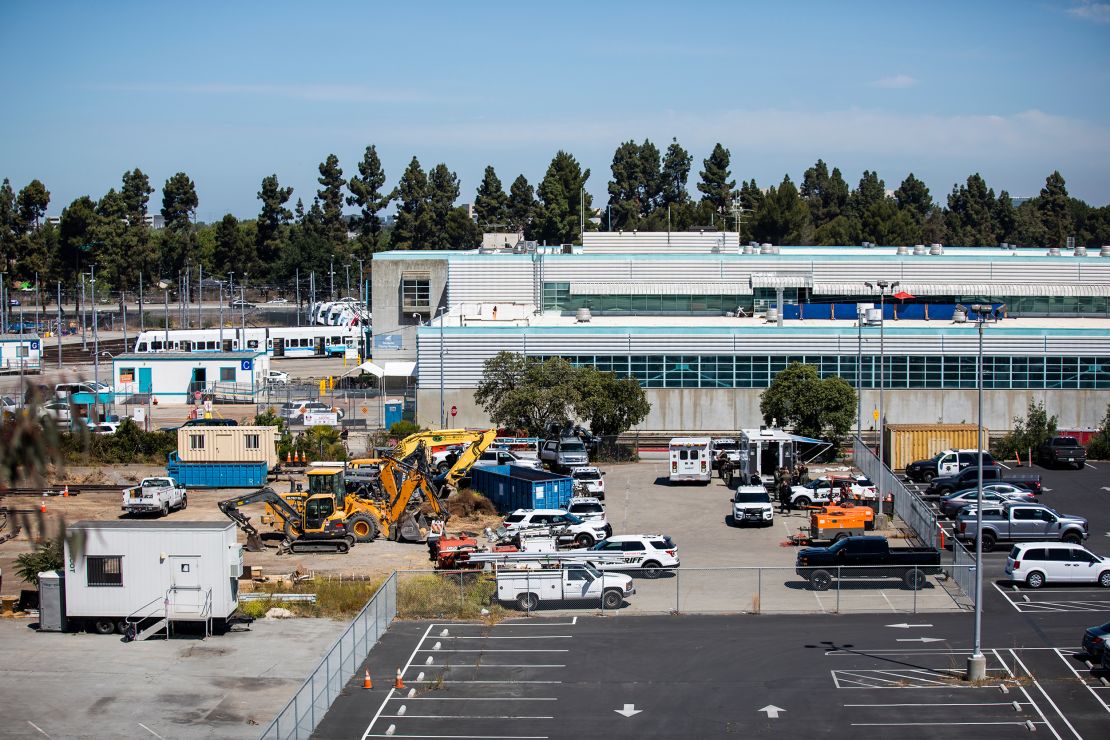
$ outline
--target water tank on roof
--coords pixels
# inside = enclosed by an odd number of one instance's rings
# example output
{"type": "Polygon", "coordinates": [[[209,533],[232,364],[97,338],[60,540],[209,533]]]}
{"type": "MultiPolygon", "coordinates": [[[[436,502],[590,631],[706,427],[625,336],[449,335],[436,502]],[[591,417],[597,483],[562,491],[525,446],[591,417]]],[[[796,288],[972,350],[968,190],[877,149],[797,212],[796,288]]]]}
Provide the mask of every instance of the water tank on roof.
{"type": "Polygon", "coordinates": [[[877,325],[881,324],[883,320],[882,309],[873,307],[866,310],[866,319],[865,323],[868,325],[877,325]]]}

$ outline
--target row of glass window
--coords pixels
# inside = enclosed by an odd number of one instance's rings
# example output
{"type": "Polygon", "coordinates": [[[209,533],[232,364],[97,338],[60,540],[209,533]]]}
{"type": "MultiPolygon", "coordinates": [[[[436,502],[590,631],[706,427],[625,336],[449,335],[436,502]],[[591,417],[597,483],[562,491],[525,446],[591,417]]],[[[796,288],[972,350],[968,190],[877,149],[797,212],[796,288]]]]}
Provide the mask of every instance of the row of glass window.
{"type": "MultiPolygon", "coordinates": [[[[638,355],[634,356],[577,355],[562,357],[575,366],[591,366],[625,377],[632,376],[645,388],[767,388],[776,374],[793,361],[814,365],[822,377],[838,375],[856,387],[858,378],[863,388],[879,388],[880,362],[877,356],[835,355],[757,356],[705,355],[638,355]]],[[[1110,357],[1082,356],[983,356],[983,387],[989,389],[1110,389],[1110,357]]],[[[886,356],[883,364],[884,386],[892,389],[935,388],[977,388],[977,358],[973,356],[886,356]]]]}

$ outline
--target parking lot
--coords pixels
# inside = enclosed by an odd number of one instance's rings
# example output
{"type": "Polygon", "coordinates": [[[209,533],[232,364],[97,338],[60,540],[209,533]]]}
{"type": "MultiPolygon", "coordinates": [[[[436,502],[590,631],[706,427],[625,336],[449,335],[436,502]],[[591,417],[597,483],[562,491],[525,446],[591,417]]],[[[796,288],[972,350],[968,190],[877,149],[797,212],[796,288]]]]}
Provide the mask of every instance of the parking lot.
{"type": "Polygon", "coordinates": [[[1038,635],[1014,612],[985,626],[988,680],[974,687],[960,680],[970,647],[970,619],[961,615],[933,615],[910,623],[881,615],[819,616],[644,616],[617,620],[597,617],[544,617],[499,623],[398,623],[390,629],[317,729],[316,738],[386,737],[467,738],[660,737],[730,736],[843,737],[868,731],[908,738],[961,737],[1013,737],[1031,730],[1059,738],[1104,737],[1110,725],[1109,692],[1074,654],[1083,622],[1071,614],[1038,635]],[[363,669],[372,673],[374,689],[362,689],[363,669]],[[399,668],[404,687],[392,688],[399,668]]]}

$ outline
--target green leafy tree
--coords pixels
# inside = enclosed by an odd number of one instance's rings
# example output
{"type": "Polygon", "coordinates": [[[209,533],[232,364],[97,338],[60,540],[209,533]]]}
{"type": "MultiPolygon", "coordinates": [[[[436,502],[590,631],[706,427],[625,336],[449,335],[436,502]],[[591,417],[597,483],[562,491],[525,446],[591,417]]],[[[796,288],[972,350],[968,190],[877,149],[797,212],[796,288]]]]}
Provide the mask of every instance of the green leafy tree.
{"type": "Polygon", "coordinates": [[[899,208],[909,213],[919,225],[924,223],[933,206],[933,200],[928,187],[911,172],[903,181],[894,193],[894,198],[899,208]]]}
{"type": "Polygon", "coordinates": [[[1070,202],[1064,178],[1057,170],[1048,176],[1037,200],[1037,205],[1046,240],[1046,246],[1064,248],[1067,237],[1071,235],[1074,227],[1073,217],[1069,206],[1070,202]]]}
{"type": "Polygon", "coordinates": [[[632,378],[619,379],[612,372],[602,372],[592,368],[576,368],[561,358],[552,358],[544,361],[509,352],[502,352],[485,362],[483,376],[475,393],[475,400],[497,424],[539,436],[552,422],[562,426],[574,420],[588,422],[593,433],[611,435],[621,433],[646,418],[650,408],[643,391],[632,378]]]}
{"type": "Polygon", "coordinates": [[[885,197],[869,206],[860,221],[860,241],[864,240],[881,245],[912,245],[919,242],[921,235],[921,228],[910,211],[899,208],[894,199],[885,197]]]}
{"type": "Polygon", "coordinates": [[[1025,417],[1014,417],[1012,430],[997,442],[992,453],[997,459],[1012,459],[1018,453],[1024,459],[1031,450],[1035,452],[1039,446],[1057,434],[1057,415],[1048,415],[1042,402],[1030,400],[1025,417]]]}
{"type": "Polygon", "coordinates": [[[13,262],[17,257],[16,247],[19,235],[16,205],[16,196],[8,178],[4,178],[0,188],[0,268],[6,273],[11,273],[13,262]]]}
{"type": "Polygon", "coordinates": [[[573,409],[576,416],[588,424],[592,433],[601,436],[614,436],[625,432],[643,421],[650,412],[651,406],[643,389],[633,377],[618,378],[614,372],[599,371],[591,366],[577,369],[580,396],[573,409]]]}
{"type": "Polygon", "coordinates": [[[770,188],[752,219],[752,231],[756,240],[776,244],[793,244],[804,243],[806,230],[809,225],[808,208],[788,175],[779,186],[770,188]]]}
{"type": "Polygon", "coordinates": [[[648,218],[659,209],[663,202],[663,194],[664,184],[661,165],[661,156],[658,148],[646,138],[639,147],[639,179],[637,185],[637,193],[640,206],[640,213],[643,218],[648,218]]]}
{"type": "Polygon", "coordinates": [[[663,206],[681,206],[688,204],[691,200],[688,188],[689,175],[692,164],[692,156],[673,138],[663,159],[661,173],[661,194],[663,206]]]}
{"type": "Polygon", "coordinates": [[[63,209],[59,222],[59,259],[64,269],[64,273],[69,277],[68,284],[72,286],[78,285],[80,273],[88,271],[88,265],[94,261],[94,235],[99,219],[96,209],[96,203],[88,196],[80,196],[63,209]]]}
{"type": "Polygon", "coordinates": [[[697,185],[697,189],[702,193],[702,201],[711,205],[717,214],[724,214],[731,205],[733,190],[736,184],[734,180],[730,180],[730,152],[718,142],[714,147],[709,157],[703,161],[704,169],[699,173],[700,181],[697,185]]]}
{"type": "Polygon", "coordinates": [[[823,224],[817,229],[814,235],[814,243],[819,245],[834,246],[841,246],[856,243],[858,234],[863,230],[860,222],[853,216],[847,216],[842,214],[823,224]]]}
{"type": "Polygon", "coordinates": [[[607,212],[604,216],[602,224],[604,228],[616,230],[630,230],[636,228],[643,214],[640,199],[641,168],[640,147],[632,140],[619,145],[614,153],[611,167],[613,178],[608,184],[609,198],[607,212]]]}
{"type": "Polygon", "coordinates": [[[503,189],[502,183],[492,166],[486,166],[483,179],[478,188],[474,203],[474,208],[479,224],[485,226],[499,225],[503,227],[509,223],[509,199],[503,189]]]}
{"type": "Polygon", "coordinates": [[[148,214],[150,197],[156,190],[151,186],[149,177],[138,168],[123,173],[120,192],[125,204],[129,231],[128,244],[133,275],[132,284],[136,283],[140,273],[149,277],[150,268],[155,264],[158,258],[157,246],[153,237],[151,227],[146,220],[148,214]]]}
{"type": "Polygon", "coordinates": [[[853,387],[841,377],[834,375],[821,379],[815,366],[792,362],[774,378],[766,391],[762,393],[760,407],[765,423],[791,427],[796,434],[837,441],[846,434],[855,422],[856,396],[853,387]]]}
{"type": "Polygon", "coordinates": [[[535,215],[536,205],[534,190],[522,173],[511,183],[508,201],[508,216],[510,225],[516,230],[525,232],[527,238],[533,238],[529,230],[535,215]]]}
{"type": "Polygon", "coordinates": [[[814,229],[819,229],[840,216],[845,211],[850,193],[850,188],[843,178],[839,169],[835,167],[830,176],[826,163],[819,159],[814,166],[805,171],[799,193],[806,202],[814,229]]]}
{"type": "Polygon", "coordinates": [[[344,200],[343,189],[346,183],[336,155],[330,153],[324,162],[319,165],[319,176],[317,181],[321,187],[317,192],[322,211],[322,219],[321,224],[324,236],[335,249],[345,249],[347,242],[347,226],[342,213],[344,200]]]}
{"type": "MultiPolygon", "coordinates": [[[[238,258],[225,253],[224,258],[226,264],[237,263],[241,268],[234,271],[252,270],[258,261],[268,269],[273,266],[282,250],[282,244],[285,238],[288,225],[294,215],[286,206],[293,193],[293,187],[281,187],[276,174],[272,174],[263,178],[257,197],[262,203],[257,219],[256,240],[252,247],[253,254],[247,254],[238,258]]],[[[238,241],[238,223],[235,224],[235,237],[231,233],[231,225],[229,221],[225,226],[224,245],[238,241]]],[[[223,219],[227,223],[227,215],[223,219]]]]}
{"type": "Polygon", "coordinates": [[[97,276],[98,284],[110,285],[119,288],[128,288],[137,282],[138,272],[138,264],[133,260],[134,242],[134,234],[128,222],[127,205],[121,193],[112,188],[100,200],[96,206],[97,219],[94,225],[91,236],[94,241],[98,267],[97,276]]]}
{"type": "Polygon", "coordinates": [[[948,208],[946,219],[949,238],[952,243],[965,246],[995,246],[1000,240],[994,221],[997,205],[993,189],[988,188],[986,181],[976,172],[968,178],[965,185],[954,186],[948,197],[948,208]]]}
{"type": "Polygon", "coordinates": [[[391,237],[391,243],[394,248],[411,249],[423,249],[431,246],[431,216],[428,203],[428,178],[415,155],[402,175],[391,197],[399,203],[395,222],[391,237]]]}
{"type": "Polygon", "coordinates": [[[1010,235],[1014,232],[1016,223],[1016,214],[1010,195],[1006,190],[1002,190],[998,196],[992,216],[995,226],[995,236],[1000,241],[1009,239],[1010,235]]]}
{"type": "Polygon", "coordinates": [[[1092,437],[1087,446],[1087,454],[1090,459],[1099,460],[1110,460],[1110,404],[1108,404],[1106,412],[1099,429],[1097,433],[1092,437]]]}
{"type": "Polygon", "coordinates": [[[536,238],[552,244],[574,243],[580,240],[580,206],[583,202],[587,213],[591,212],[592,196],[584,190],[590,175],[589,168],[583,171],[576,159],[570,153],[560,150],[553,158],[537,190],[539,205],[536,220],[536,238]]]}
{"type": "Polygon", "coordinates": [[[448,218],[460,194],[460,187],[458,178],[455,172],[451,171],[445,163],[439,163],[430,171],[428,178],[428,206],[431,217],[433,233],[438,237],[440,245],[449,247],[454,245],[449,241],[444,242],[448,218]]]}
{"type": "Polygon", "coordinates": [[[193,221],[199,203],[194,182],[183,172],[179,172],[167,180],[163,188],[163,199],[161,211],[164,221],[163,247],[162,265],[171,275],[179,272],[185,264],[193,262],[196,240],[193,230],[193,221]]]}
{"type": "Polygon", "coordinates": [[[865,170],[862,175],[857,187],[850,195],[846,207],[847,212],[858,220],[862,220],[864,215],[872,205],[881,201],[885,198],[885,183],[876,172],[865,170]]]}
{"type": "Polygon", "coordinates": [[[238,275],[255,272],[258,266],[252,258],[255,245],[245,243],[244,235],[240,227],[240,223],[234,215],[229,213],[224,215],[220,222],[215,226],[214,243],[213,266],[218,274],[226,274],[232,272],[238,275]]]}
{"type": "Polygon", "coordinates": [[[358,166],[358,175],[351,178],[347,185],[352,195],[347,198],[347,204],[357,206],[360,210],[356,220],[360,253],[366,257],[378,248],[382,232],[382,220],[378,214],[388,206],[390,198],[382,193],[386,178],[375,146],[371,145],[366,148],[363,158],[358,166]]]}
{"type": "Polygon", "coordinates": [[[56,537],[41,543],[30,553],[23,553],[17,556],[15,571],[23,582],[38,586],[39,578],[39,573],[64,569],[64,538],[56,537]]]}
{"type": "Polygon", "coordinates": [[[50,202],[50,193],[39,179],[33,179],[28,185],[21,189],[16,199],[17,222],[22,233],[26,233],[38,228],[41,224],[50,202]]]}
{"type": "Polygon", "coordinates": [[[466,209],[461,207],[455,207],[448,212],[442,233],[443,243],[452,248],[476,248],[482,245],[482,231],[469,215],[466,209]]]}

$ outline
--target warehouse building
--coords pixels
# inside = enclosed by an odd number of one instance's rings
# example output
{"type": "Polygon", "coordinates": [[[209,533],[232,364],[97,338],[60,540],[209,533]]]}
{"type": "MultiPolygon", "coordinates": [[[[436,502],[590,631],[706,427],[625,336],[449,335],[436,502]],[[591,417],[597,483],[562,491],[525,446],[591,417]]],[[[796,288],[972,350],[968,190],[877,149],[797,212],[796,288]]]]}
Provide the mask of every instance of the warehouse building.
{"type": "Polygon", "coordinates": [[[584,247],[456,252],[385,252],[374,259],[375,361],[416,360],[418,422],[435,427],[441,423],[441,406],[459,410],[454,425],[481,425],[488,420],[472,399],[485,360],[503,349],[541,358],[554,356],[635,377],[647,391],[653,409],[641,430],[735,430],[759,422],[759,397],[774,375],[794,359],[816,365],[823,375],[837,374],[863,389],[864,428],[873,427],[872,410],[878,407],[880,331],[885,356],[885,410],[888,423],[975,421],[978,332],[955,308],[979,302],[1006,306],[1003,319],[986,327],[983,346],[986,424],[993,429],[1007,429],[1032,399],[1042,400],[1064,428],[1092,428],[1102,420],[1110,387],[1110,247],[1088,255],[1085,251],[919,247],[789,247],[741,245],[729,234],[617,234],[588,235],[584,247]],[[879,281],[886,281],[884,321],[862,326],[855,320],[859,303],[879,303],[879,281]]]}

